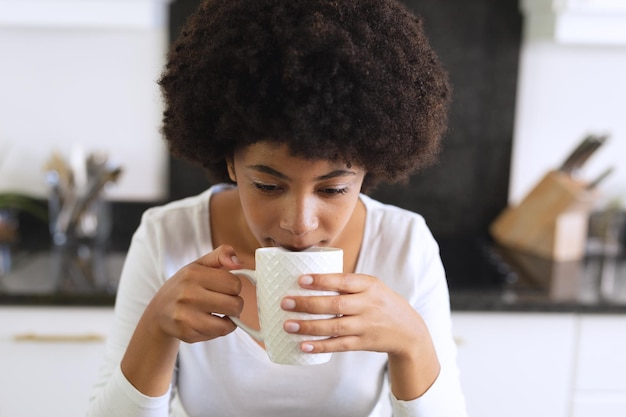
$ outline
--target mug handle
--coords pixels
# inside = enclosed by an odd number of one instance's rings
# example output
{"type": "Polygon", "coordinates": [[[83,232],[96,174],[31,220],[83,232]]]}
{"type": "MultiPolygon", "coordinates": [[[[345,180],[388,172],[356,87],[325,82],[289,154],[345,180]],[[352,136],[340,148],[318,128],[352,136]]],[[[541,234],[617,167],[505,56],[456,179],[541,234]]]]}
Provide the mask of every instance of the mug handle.
{"type": "MultiPolygon", "coordinates": [[[[260,342],[265,342],[262,334],[260,330],[253,329],[245,324],[237,317],[232,316],[228,316],[235,324],[255,339],[260,342]]],[[[245,276],[253,285],[257,286],[256,273],[254,270],[244,269],[240,269],[238,270],[229,270],[232,274],[245,276]]]]}

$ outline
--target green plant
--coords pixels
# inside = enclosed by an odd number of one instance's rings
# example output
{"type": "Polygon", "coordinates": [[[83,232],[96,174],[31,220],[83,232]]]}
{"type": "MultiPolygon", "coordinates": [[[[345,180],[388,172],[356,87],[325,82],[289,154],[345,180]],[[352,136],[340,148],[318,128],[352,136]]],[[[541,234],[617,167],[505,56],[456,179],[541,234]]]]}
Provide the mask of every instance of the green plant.
{"type": "Polygon", "coordinates": [[[28,213],[43,221],[47,221],[48,217],[48,213],[46,208],[36,202],[36,200],[28,196],[22,194],[11,192],[0,193],[0,210],[11,210],[28,213]]]}

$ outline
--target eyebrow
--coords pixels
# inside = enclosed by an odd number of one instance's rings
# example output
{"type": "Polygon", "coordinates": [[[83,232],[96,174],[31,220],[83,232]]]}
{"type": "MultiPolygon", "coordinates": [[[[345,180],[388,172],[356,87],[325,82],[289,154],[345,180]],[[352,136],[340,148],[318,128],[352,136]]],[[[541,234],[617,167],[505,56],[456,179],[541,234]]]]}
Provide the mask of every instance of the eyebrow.
{"type": "MultiPolygon", "coordinates": [[[[266,165],[258,164],[260,165],[250,165],[246,167],[259,172],[269,174],[283,180],[290,180],[290,178],[284,174],[266,165]]],[[[326,180],[346,176],[357,176],[356,172],[349,170],[338,169],[326,174],[320,176],[315,178],[316,181],[326,180]]]]}

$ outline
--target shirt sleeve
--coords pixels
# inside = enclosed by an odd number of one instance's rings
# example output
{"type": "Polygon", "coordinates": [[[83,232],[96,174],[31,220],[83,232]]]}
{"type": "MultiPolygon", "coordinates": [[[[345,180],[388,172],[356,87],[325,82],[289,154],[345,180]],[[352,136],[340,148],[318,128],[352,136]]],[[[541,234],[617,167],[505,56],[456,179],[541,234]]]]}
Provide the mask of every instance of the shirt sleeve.
{"type": "Polygon", "coordinates": [[[131,384],[122,373],[120,363],[135,328],[145,308],[164,281],[162,274],[158,269],[160,262],[157,251],[150,242],[158,242],[158,231],[149,229],[145,224],[145,214],[142,222],[133,236],[121,276],[116,299],[114,321],[111,334],[107,339],[106,351],[99,376],[94,386],[87,415],[89,417],[131,416],[138,417],[166,417],[169,413],[169,392],[160,397],[149,397],[144,395],[131,384]]]}
{"type": "Polygon", "coordinates": [[[428,328],[435,347],[441,368],[440,374],[427,392],[417,399],[410,401],[399,401],[390,393],[394,417],[425,417],[430,416],[467,417],[466,405],[460,382],[457,360],[457,349],[452,333],[449,293],[444,269],[439,252],[439,247],[424,222],[418,222],[411,234],[410,253],[407,253],[406,261],[414,266],[417,286],[410,297],[409,301],[424,320],[428,328]]]}
{"type": "Polygon", "coordinates": [[[123,416],[146,417],[167,417],[169,414],[170,390],[163,395],[158,397],[150,397],[143,394],[133,387],[123,374],[119,366],[114,369],[108,382],[99,392],[98,401],[93,403],[90,411],[89,416],[123,416]]]}
{"type": "Polygon", "coordinates": [[[435,382],[424,395],[417,399],[410,401],[404,401],[396,399],[394,395],[390,394],[393,413],[393,417],[436,416],[465,417],[467,416],[464,398],[456,393],[454,388],[457,381],[444,373],[441,373],[435,382]]]}

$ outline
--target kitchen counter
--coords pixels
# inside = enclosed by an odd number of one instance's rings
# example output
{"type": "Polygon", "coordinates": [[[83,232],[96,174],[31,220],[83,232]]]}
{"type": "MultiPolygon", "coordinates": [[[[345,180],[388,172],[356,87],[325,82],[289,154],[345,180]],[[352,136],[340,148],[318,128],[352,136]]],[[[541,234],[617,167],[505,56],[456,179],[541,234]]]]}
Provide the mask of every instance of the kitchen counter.
{"type": "Polygon", "coordinates": [[[478,242],[472,245],[467,245],[464,250],[446,250],[442,245],[442,257],[447,268],[452,310],[460,311],[554,312],[597,313],[626,313],[626,254],[620,252],[609,255],[589,255],[584,259],[578,261],[556,262],[526,253],[498,247],[489,242],[478,242]],[[467,255],[461,256],[461,251],[467,255]]]}
{"type": "Polygon", "coordinates": [[[83,253],[79,256],[68,257],[63,254],[46,251],[38,250],[33,252],[27,251],[22,251],[12,256],[12,268],[8,274],[0,275],[0,305],[98,306],[113,306],[115,299],[115,293],[125,257],[124,252],[105,252],[96,251],[89,253],[83,253]]]}
{"type": "MultiPolygon", "coordinates": [[[[596,313],[626,313],[626,256],[622,253],[605,256],[590,256],[579,262],[552,262],[526,254],[498,248],[487,242],[441,242],[442,258],[446,267],[450,291],[452,311],[565,312],[596,313]]],[[[125,256],[123,252],[114,252],[89,254],[88,263],[75,258],[68,260],[59,255],[44,251],[19,252],[13,258],[13,267],[11,272],[0,277],[0,305],[113,306],[115,299],[115,291],[125,256]],[[91,264],[97,270],[97,274],[85,273],[91,264]]]]}

